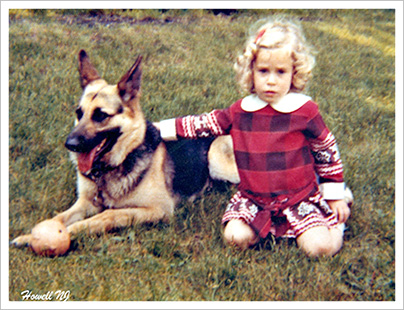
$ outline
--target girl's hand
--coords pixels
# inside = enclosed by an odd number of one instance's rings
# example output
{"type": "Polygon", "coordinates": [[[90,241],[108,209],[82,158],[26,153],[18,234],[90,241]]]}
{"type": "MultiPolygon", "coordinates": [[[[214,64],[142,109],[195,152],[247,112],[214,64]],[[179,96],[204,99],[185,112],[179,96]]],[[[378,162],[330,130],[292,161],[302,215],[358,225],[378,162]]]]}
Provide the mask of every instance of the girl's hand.
{"type": "Polygon", "coordinates": [[[327,202],[334,213],[337,217],[339,223],[345,223],[349,217],[350,215],[350,209],[347,204],[344,200],[328,200],[327,202]]]}
{"type": "Polygon", "coordinates": [[[160,129],[160,122],[153,122],[153,124],[159,131],[160,129]]]}

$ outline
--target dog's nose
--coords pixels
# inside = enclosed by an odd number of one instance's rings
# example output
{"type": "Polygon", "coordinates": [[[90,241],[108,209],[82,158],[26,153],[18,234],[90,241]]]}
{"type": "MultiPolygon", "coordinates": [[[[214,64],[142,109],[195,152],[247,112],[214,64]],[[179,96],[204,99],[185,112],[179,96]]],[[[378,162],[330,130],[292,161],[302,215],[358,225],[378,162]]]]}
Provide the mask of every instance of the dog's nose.
{"type": "Polygon", "coordinates": [[[81,149],[83,144],[82,141],[84,140],[83,137],[75,135],[69,135],[66,140],[65,145],[65,147],[69,150],[73,152],[80,152],[81,149]]]}

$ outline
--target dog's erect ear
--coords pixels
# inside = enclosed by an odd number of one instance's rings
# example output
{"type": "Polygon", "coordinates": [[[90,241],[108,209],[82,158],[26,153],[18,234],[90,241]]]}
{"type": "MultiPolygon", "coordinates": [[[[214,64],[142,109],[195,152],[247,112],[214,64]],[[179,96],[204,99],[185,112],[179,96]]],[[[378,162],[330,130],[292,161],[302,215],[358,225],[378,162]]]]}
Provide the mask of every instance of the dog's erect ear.
{"type": "Polygon", "coordinates": [[[90,61],[88,56],[86,52],[82,49],[79,53],[79,68],[81,87],[84,89],[87,85],[93,81],[101,78],[99,75],[97,71],[90,61]]]}
{"type": "Polygon", "coordinates": [[[141,76],[142,72],[141,67],[142,56],[138,56],[135,62],[130,69],[121,79],[117,85],[118,85],[119,94],[124,102],[127,102],[136,97],[139,92],[141,83],[141,76]]]}

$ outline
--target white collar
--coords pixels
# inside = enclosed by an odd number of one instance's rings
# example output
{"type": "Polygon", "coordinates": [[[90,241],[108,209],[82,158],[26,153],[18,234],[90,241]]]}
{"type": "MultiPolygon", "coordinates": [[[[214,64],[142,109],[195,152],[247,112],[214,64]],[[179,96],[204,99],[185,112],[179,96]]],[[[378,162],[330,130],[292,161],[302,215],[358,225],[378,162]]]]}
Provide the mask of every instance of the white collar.
{"type": "MultiPolygon", "coordinates": [[[[282,113],[289,113],[293,112],[297,110],[304,105],[307,101],[311,100],[311,97],[302,94],[296,93],[289,93],[282,98],[282,99],[275,103],[271,104],[271,107],[275,110],[282,113]]],[[[255,93],[246,97],[242,100],[241,107],[244,111],[249,112],[254,112],[262,109],[268,105],[268,103],[260,99],[255,93]]]]}

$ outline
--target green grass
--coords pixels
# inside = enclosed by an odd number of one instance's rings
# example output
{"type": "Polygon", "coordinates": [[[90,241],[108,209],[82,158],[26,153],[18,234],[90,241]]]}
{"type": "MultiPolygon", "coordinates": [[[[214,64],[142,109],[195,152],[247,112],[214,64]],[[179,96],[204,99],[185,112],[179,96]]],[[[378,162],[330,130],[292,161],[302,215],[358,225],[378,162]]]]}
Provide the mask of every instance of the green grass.
{"type": "MultiPolygon", "coordinates": [[[[395,75],[394,67],[395,25],[394,11],[378,10],[283,10],[279,13],[300,18],[308,38],[318,51],[316,70],[308,92],[318,103],[326,122],[337,138],[345,169],[345,177],[354,194],[355,199],[343,249],[335,257],[313,259],[307,257],[297,249],[295,243],[287,240],[267,240],[254,249],[243,252],[225,245],[222,238],[221,216],[234,189],[228,188],[224,192],[213,190],[191,203],[182,201],[169,224],[144,225],[97,236],[79,235],[73,239],[72,248],[68,255],[54,259],[37,257],[28,249],[9,248],[9,299],[21,301],[21,292],[28,289],[37,294],[60,290],[70,290],[70,300],[83,301],[123,300],[186,301],[390,301],[396,300],[395,287],[395,75]]],[[[259,18],[279,12],[271,10],[245,10],[231,16],[216,15],[206,11],[105,11],[104,19],[111,15],[135,18],[143,23],[80,23],[87,11],[47,11],[37,12],[12,10],[10,15],[9,120],[9,239],[28,232],[39,221],[53,216],[69,207],[75,200],[75,171],[62,144],[73,125],[75,108],[81,93],[77,70],[77,52],[84,47],[106,81],[114,84],[132,64],[138,54],[144,55],[142,106],[147,117],[151,121],[226,107],[241,96],[237,90],[232,67],[236,56],[241,52],[248,27],[259,18]]]]}

